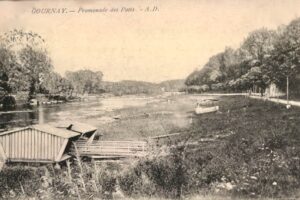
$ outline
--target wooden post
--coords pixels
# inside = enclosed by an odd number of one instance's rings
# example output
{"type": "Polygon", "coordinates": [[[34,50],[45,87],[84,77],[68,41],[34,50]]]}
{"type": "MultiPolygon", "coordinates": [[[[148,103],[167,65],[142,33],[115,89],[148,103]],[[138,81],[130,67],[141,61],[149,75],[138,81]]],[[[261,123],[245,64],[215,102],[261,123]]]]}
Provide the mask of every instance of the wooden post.
{"type": "Polygon", "coordinates": [[[287,94],[287,105],[289,105],[289,76],[287,76],[287,92],[286,90],[287,94]]]}
{"type": "Polygon", "coordinates": [[[66,162],[68,170],[69,181],[72,182],[71,170],[70,165],[70,161],[68,160],[66,160],[66,162]]]}

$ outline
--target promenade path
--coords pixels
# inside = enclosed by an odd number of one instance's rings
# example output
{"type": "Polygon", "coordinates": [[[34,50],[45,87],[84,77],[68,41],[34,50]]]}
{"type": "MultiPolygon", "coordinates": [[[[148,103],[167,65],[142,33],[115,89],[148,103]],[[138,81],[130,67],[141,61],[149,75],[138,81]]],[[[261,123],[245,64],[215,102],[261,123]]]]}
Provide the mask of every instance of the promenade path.
{"type": "MultiPolygon", "coordinates": [[[[252,93],[252,95],[249,95],[249,93],[207,93],[205,94],[201,94],[201,96],[242,96],[249,96],[250,98],[263,100],[281,104],[286,105],[287,105],[287,100],[276,98],[269,98],[265,96],[261,97],[259,93],[252,93]]],[[[292,106],[295,106],[300,107],[300,101],[289,100],[289,104],[292,106]]]]}
{"type": "MultiPolygon", "coordinates": [[[[270,101],[276,103],[287,105],[287,100],[276,98],[270,98],[258,96],[250,96],[250,98],[265,100],[270,101]]],[[[289,103],[290,105],[300,107],[300,101],[297,101],[289,100],[289,103]]]]}

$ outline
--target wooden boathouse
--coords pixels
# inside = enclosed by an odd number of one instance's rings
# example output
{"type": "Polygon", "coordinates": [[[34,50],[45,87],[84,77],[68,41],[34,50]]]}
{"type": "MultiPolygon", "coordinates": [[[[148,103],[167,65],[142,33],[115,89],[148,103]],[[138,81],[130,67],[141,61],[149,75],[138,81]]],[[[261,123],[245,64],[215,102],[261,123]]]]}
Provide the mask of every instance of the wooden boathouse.
{"type": "Polygon", "coordinates": [[[99,138],[102,134],[97,133],[97,128],[86,124],[75,122],[77,123],[68,123],[62,124],[56,127],[45,124],[40,124],[12,130],[0,133],[0,169],[1,167],[1,163],[10,162],[23,162],[30,163],[28,162],[41,163],[58,163],[66,160],[74,156],[85,157],[95,159],[115,159],[133,157],[141,157],[146,155],[148,148],[148,141],[106,141],[99,138]]]}
{"type": "Polygon", "coordinates": [[[0,155],[1,159],[7,162],[30,162],[55,163],[63,161],[69,158],[67,147],[70,146],[71,140],[76,140],[81,134],[77,132],[71,131],[64,129],[56,128],[52,126],[44,124],[41,124],[13,130],[0,133],[0,155]]]}

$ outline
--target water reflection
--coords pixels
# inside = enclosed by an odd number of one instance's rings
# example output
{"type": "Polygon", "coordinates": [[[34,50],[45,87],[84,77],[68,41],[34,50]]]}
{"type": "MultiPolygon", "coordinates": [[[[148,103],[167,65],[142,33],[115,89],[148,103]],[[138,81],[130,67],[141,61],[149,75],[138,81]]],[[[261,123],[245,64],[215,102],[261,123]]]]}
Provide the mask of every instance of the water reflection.
{"type": "Polygon", "coordinates": [[[21,106],[23,107],[18,107],[12,110],[6,111],[0,111],[0,129],[10,128],[15,127],[20,127],[29,125],[34,124],[37,122],[38,117],[38,113],[36,109],[28,106],[21,106]],[[23,112],[18,112],[18,111],[22,111],[23,112]]]}

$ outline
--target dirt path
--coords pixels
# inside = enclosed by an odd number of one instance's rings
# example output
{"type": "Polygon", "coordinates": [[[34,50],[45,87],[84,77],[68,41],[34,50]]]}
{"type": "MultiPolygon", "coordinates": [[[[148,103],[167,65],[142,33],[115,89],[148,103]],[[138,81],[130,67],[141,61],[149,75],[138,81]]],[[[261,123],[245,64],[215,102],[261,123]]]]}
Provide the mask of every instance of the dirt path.
{"type": "MultiPolygon", "coordinates": [[[[269,98],[257,96],[250,96],[250,98],[265,100],[281,104],[287,105],[287,100],[280,99],[276,98],[269,98]]],[[[290,105],[300,107],[300,102],[298,101],[294,101],[290,100],[289,103],[290,105]]]]}
{"type": "MultiPolygon", "coordinates": [[[[251,97],[249,98],[257,99],[270,101],[272,102],[281,104],[285,105],[287,104],[287,100],[282,99],[274,98],[261,97],[260,94],[256,94],[249,96],[249,94],[247,93],[224,93],[212,94],[206,93],[208,94],[202,94],[200,95],[206,96],[210,95],[211,96],[240,96],[242,95],[251,97]]],[[[289,100],[289,103],[290,105],[300,107],[300,101],[297,101],[289,100]]]]}

